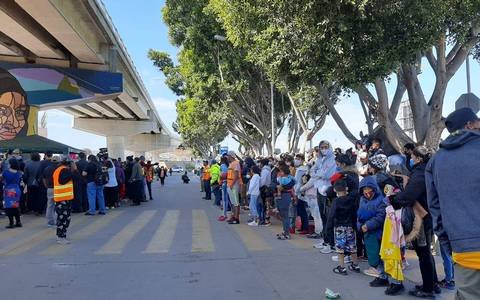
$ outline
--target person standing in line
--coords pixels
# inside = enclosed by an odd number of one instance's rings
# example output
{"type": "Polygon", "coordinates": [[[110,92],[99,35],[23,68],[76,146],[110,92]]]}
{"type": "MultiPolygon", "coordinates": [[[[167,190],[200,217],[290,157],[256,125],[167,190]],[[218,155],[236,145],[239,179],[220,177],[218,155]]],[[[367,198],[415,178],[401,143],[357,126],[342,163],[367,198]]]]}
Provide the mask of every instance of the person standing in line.
{"type": "Polygon", "coordinates": [[[20,204],[21,190],[20,186],[22,179],[23,174],[20,170],[19,162],[15,159],[11,158],[8,165],[9,165],[8,169],[4,170],[2,174],[2,178],[4,183],[4,194],[5,212],[9,219],[9,225],[5,228],[10,229],[17,227],[22,227],[19,208],[20,204]],[[14,223],[14,217],[15,219],[15,226],[14,223]]]}
{"type": "Polygon", "coordinates": [[[250,167],[250,175],[251,177],[249,181],[247,195],[250,199],[249,207],[250,209],[250,213],[253,219],[252,221],[247,224],[250,226],[259,226],[259,215],[257,211],[257,203],[260,196],[260,173],[261,171],[259,167],[255,165],[250,167]]]}
{"type": "Polygon", "coordinates": [[[214,195],[215,199],[213,205],[220,206],[220,204],[222,200],[222,194],[220,186],[220,176],[221,170],[216,160],[212,160],[211,162],[210,171],[211,177],[210,181],[210,185],[214,195]]]}
{"type": "Polygon", "coordinates": [[[318,205],[323,225],[324,248],[320,250],[322,253],[327,254],[334,251],[334,232],[327,232],[326,224],[328,213],[327,198],[326,194],[327,190],[331,185],[330,179],[337,169],[335,158],[332,147],[329,141],[324,140],[319,143],[319,150],[317,159],[311,170],[311,176],[316,181],[318,205]]]}
{"type": "Polygon", "coordinates": [[[479,157],[480,141],[480,120],[470,108],[462,108],[453,112],[446,118],[445,125],[450,134],[440,145],[440,149],[427,164],[425,175],[428,205],[433,221],[433,229],[440,242],[447,249],[451,246],[453,256],[457,290],[456,299],[480,299],[480,228],[478,220],[480,213],[480,206],[478,202],[478,195],[480,188],[480,161],[479,157]]]}
{"type": "Polygon", "coordinates": [[[140,164],[140,158],[136,157],[132,166],[132,169],[131,176],[129,179],[130,184],[132,188],[132,194],[133,206],[137,206],[141,204],[142,200],[142,197],[141,190],[143,187],[143,185],[142,168],[140,164]]]}
{"type": "Polygon", "coordinates": [[[306,175],[308,171],[308,167],[304,165],[305,157],[303,154],[296,154],[293,164],[295,168],[295,188],[294,188],[297,199],[298,199],[296,208],[297,210],[297,215],[301,218],[301,223],[300,234],[308,234],[308,230],[309,224],[307,211],[306,209],[307,203],[304,197],[301,196],[300,189],[303,183],[302,177],[306,175]]]}
{"type": "Polygon", "coordinates": [[[265,215],[266,213],[268,198],[271,198],[273,193],[270,187],[272,180],[271,176],[272,171],[269,163],[270,163],[268,159],[262,159],[259,164],[261,168],[260,179],[260,198],[257,199],[257,210],[259,217],[259,225],[263,226],[267,226],[271,225],[269,221],[267,224],[265,215]]]}
{"type": "Polygon", "coordinates": [[[24,177],[24,181],[27,186],[27,205],[28,209],[33,211],[37,217],[43,214],[43,210],[44,208],[41,202],[40,195],[40,184],[39,180],[40,160],[40,155],[35,152],[31,154],[31,160],[25,164],[24,177]]]}
{"type": "Polygon", "coordinates": [[[239,161],[236,159],[236,155],[234,151],[229,151],[227,157],[229,162],[229,166],[227,176],[227,187],[228,195],[230,200],[232,212],[232,216],[228,222],[230,224],[240,224],[239,214],[240,216],[240,205],[239,200],[240,182],[241,170],[239,161]]]}
{"type": "Polygon", "coordinates": [[[211,200],[211,188],[210,183],[211,177],[210,168],[208,164],[208,161],[205,160],[203,163],[204,168],[203,172],[203,176],[202,179],[205,193],[205,197],[202,198],[205,200],[211,200]]]}
{"type": "Polygon", "coordinates": [[[221,175],[220,175],[222,191],[222,199],[223,215],[219,216],[217,220],[221,222],[227,220],[227,215],[228,209],[230,205],[230,201],[228,195],[227,185],[228,167],[228,160],[226,156],[224,154],[221,159],[221,163],[220,167],[221,175]]]}
{"type": "Polygon", "coordinates": [[[60,166],[53,172],[53,178],[55,208],[57,218],[57,243],[63,245],[69,244],[70,242],[67,238],[66,233],[71,221],[72,201],[74,198],[73,173],[76,169],[76,164],[70,161],[68,157],[66,156],[62,158],[60,166]]]}
{"type": "MultiPolygon", "coordinates": [[[[150,201],[153,200],[152,193],[152,184],[154,177],[154,168],[150,161],[147,161],[147,163],[143,169],[144,171],[146,180],[147,188],[149,195],[149,199],[150,201]]],[[[164,179],[163,177],[162,184],[163,186],[164,180],[164,179]]],[[[160,176],[162,175],[160,174],[159,173],[159,177],[162,179],[160,176]]],[[[161,170],[164,168],[162,166],[161,170]]],[[[161,173],[162,171],[159,172],[161,173]]]]}
{"type": "MultiPolygon", "coordinates": [[[[77,212],[84,212],[88,210],[88,206],[87,185],[87,181],[85,177],[81,175],[76,186],[77,190],[79,191],[75,191],[76,195],[76,196],[81,204],[81,207],[77,208],[80,210],[77,212]]],[[[78,174],[82,175],[83,172],[86,171],[87,165],[88,167],[88,162],[86,158],[86,154],[82,151],[79,155],[79,159],[76,163],[78,174]]],[[[74,207],[71,211],[76,212],[75,208],[74,207]]]]}
{"type": "Polygon", "coordinates": [[[103,190],[104,190],[104,186],[108,181],[108,176],[105,176],[104,172],[100,163],[95,155],[89,155],[88,159],[89,161],[88,165],[85,171],[81,174],[87,178],[87,189],[89,206],[89,210],[84,215],[96,215],[96,205],[98,200],[99,212],[100,215],[105,215],[106,213],[105,202],[103,190]]]}
{"type": "Polygon", "coordinates": [[[126,180],[125,184],[126,196],[128,199],[133,200],[134,198],[134,194],[133,192],[134,188],[131,181],[130,180],[132,176],[132,171],[134,163],[133,157],[132,156],[128,156],[127,158],[126,156],[125,176],[125,180],[126,180]]]}
{"type": "Polygon", "coordinates": [[[118,185],[119,192],[118,195],[118,200],[115,206],[118,207],[120,206],[120,200],[125,198],[125,173],[123,168],[121,164],[118,160],[114,159],[113,158],[113,163],[115,167],[115,172],[118,185]]]}
{"type": "Polygon", "coordinates": [[[107,168],[108,176],[108,181],[104,187],[104,195],[106,206],[110,209],[114,209],[117,203],[118,203],[119,193],[117,178],[116,173],[116,168],[111,159],[106,156],[105,159],[105,167],[107,168]]]}
{"type": "Polygon", "coordinates": [[[43,175],[43,184],[47,190],[47,202],[46,211],[47,225],[50,227],[55,225],[55,209],[54,192],[53,175],[54,171],[58,168],[60,160],[60,156],[53,156],[51,159],[51,164],[44,170],[43,175]]]}
{"type": "Polygon", "coordinates": [[[52,164],[51,160],[52,160],[53,155],[52,151],[46,151],[44,157],[44,158],[40,163],[37,180],[39,183],[39,194],[40,192],[39,199],[42,207],[45,209],[48,201],[47,194],[47,189],[43,184],[43,174],[46,168],[52,164]]]}
{"type": "Polygon", "coordinates": [[[142,179],[142,186],[140,187],[140,191],[142,200],[140,201],[145,202],[147,202],[146,195],[146,180],[144,171],[143,167],[147,164],[145,162],[145,158],[143,155],[139,157],[139,163],[141,167],[140,171],[140,175],[142,179]]]}

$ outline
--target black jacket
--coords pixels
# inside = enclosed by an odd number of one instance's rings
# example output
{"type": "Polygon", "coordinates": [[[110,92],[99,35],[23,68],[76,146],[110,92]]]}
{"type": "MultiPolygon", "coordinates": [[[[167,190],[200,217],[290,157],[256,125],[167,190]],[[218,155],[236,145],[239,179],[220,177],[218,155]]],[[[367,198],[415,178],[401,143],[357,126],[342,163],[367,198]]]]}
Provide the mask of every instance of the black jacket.
{"type": "Polygon", "coordinates": [[[357,211],[356,210],[356,203],[354,196],[350,195],[341,197],[337,197],[337,198],[333,200],[332,206],[330,212],[327,223],[327,228],[337,227],[342,226],[349,226],[355,229],[357,211]]]}

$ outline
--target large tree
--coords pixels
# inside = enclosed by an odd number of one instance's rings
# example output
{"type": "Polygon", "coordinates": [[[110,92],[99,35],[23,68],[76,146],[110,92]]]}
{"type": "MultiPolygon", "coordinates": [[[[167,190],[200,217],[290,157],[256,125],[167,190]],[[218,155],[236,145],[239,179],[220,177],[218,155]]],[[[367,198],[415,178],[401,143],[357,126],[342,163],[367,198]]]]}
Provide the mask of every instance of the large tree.
{"type": "Polygon", "coordinates": [[[442,128],[442,107],[447,83],[464,60],[468,52],[478,41],[479,0],[426,0],[422,1],[400,0],[366,0],[362,1],[342,0],[335,1],[305,0],[294,1],[282,0],[210,0],[211,5],[218,14],[223,23],[229,38],[235,45],[243,47],[248,44],[248,58],[262,67],[272,79],[297,88],[301,86],[313,86],[344,134],[352,141],[356,139],[336,111],[329,91],[338,87],[348,92],[357,90],[369,118],[383,127],[389,139],[397,148],[408,139],[394,120],[403,94],[407,91],[414,116],[415,128],[418,142],[432,146],[437,145],[442,128]],[[418,63],[425,54],[436,73],[436,85],[434,91],[428,102],[424,96],[418,78],[418,63]],[[399,77],[395,99],[388,99],[385,82],[395,72],[399,77]],[[452,51],[446,53],[448,43],[452,44],[452,51]],[[376,97],[371,93],[374,88],[376,97]],[[436,50],[434,55],[432,47],[436,50]]]}

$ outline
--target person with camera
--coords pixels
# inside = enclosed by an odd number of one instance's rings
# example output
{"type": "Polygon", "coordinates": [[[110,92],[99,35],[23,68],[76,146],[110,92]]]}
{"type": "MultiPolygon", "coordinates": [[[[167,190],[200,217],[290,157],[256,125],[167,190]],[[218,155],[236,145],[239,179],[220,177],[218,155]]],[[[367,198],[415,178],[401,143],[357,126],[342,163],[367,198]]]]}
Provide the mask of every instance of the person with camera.
{"type": "Polygon", "coordinates": [[[69,244],[70,242],[66,237],[67,230],[70,224],[72,207],[74,196],[73,174],[76,170],[76,164],[70,160],[68,156],[64,156],[61,160],[60,166],[56,168],[52,175],[53,187],[53,197],[55,204],[55,209],[57,217],[57,243],[63,245],[69,244]]]}

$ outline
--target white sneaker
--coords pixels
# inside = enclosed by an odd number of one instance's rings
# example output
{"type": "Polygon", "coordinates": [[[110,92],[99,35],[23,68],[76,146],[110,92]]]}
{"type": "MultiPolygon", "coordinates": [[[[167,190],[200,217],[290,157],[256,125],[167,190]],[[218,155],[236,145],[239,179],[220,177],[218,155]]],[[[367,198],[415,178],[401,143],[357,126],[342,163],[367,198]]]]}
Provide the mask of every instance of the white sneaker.
{"type": "Polygon", "coordinates": [[[64,245],[70,244],[71,243],[68,239],[64,238],[57,238],[57,244],[64,245]]]}
{"type": "MultiPolygon", "coordinates": [[[[351,263],[352,261],[350,256],[345,256],[344,259],[344,263],[351,263]]],[[[332,261],[337,262],[339,261],[339,259],[338,255],[334,255],[336,256],[332,256],[332,261]]]]}
{"type": "Polygon", "coordinates": [[[372,277],[379,277],[379,273],[378,272],[375,268],[371,267],[370,268],[363,271],[364,274],[372,277]]]}
{"type": "Polygon", "coordinates": [[[251,221],[253,222],[249,222],[248,225],[251,226],[258,226],[258,223],[255,221],[251,221]]]}
{"type": "Polygon", "coordinates": [[[330,246],[327,246],[325,247],[319,251],[323,254],[329,254],[333,252],[333,251],[330,246]]]}
{"type": "Polygon", "coordinates": [[[314,244],[313,247],[317,249],[321,249],[320,250],[326,247],[325,246],[323,243],[324,242],[319,242],[321,243],[314,244]]]}

